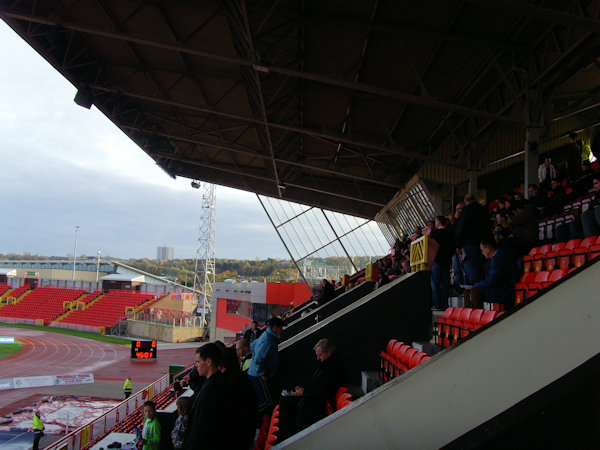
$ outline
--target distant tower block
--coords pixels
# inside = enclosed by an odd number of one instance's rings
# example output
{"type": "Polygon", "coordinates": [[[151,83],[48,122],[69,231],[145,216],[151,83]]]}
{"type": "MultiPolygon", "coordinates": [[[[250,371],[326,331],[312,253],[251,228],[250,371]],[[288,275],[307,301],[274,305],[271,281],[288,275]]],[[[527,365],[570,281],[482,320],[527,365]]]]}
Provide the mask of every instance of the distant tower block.
{"type": "Polygon", "coordinates": [[[202,182],[202,196],[201,213],[196,254],[194,278],[194,291],[199,292],[198,297],[198,311],[202,317],[202,326],[205,333],[208,322],[207,318],[212,311],[211,300],[212,302],[213,285],[215,281],[215,265],[216,207],[215,185],[202,182]]]}
{"type": "Polygon", "coordinates": [[[174,260],[174,247],[160,246],[158,247],[157,248],[157,260],[162,261],[174,260]]]}

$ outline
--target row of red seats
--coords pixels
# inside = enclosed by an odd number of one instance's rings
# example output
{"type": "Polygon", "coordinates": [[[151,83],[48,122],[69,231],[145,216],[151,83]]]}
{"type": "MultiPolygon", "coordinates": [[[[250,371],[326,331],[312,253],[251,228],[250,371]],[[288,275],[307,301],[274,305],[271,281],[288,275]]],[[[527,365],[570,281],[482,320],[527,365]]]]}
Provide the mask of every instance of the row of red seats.
{"type": "Polygon", "coordinates": [[[7,291],[12,288],[11,287],[11,286],[5,283],[0,283],[0,297],[7,291]]]}
{"type": "Polygon", "coordinates": [[[445,311],[443,317],[438,317],[435,326],[434,334],[435,336],[435,343],[443,347],[448,347],[458,341],[458,340],[467,336],[472,332],[491,322],[504,312],[480,309],[448,307],[445,311]]]}
{"type": "MultiPolygon", "coordinates": [[[[270,417],[265,414],[254,448],[256,450],[269,450],[277,443],[279,427],[277,426],[279,422],[279,404],[274,409],[270,417]]],[[[347,392],[349,388],[342,386],[337,390],[334,400],[336,407],[335,411],[339,410],[351,404],[352,402],[352,396],[347,392]]],[[[332,414],[334,411],[330,403],[328,401],[327,406],[328,414],[332,414]]]]}
{"type": "Polygon", "coordinates": [[[143,293],[111,290],[108,294],[98,298],[94,303],[83,310],[72,310],[61,322],[81,324],[92,326],[101,326],[110,327],[123,320],[127,317],[126,311],[127,307],[137,307],[150,300],[155,296],[151,293],[143,293]]]}
{"type": "Polygon", "coordinates": [[[564,277],[571,271],[576,269],[577,267],[570,269],[558,269],[551,271],[529,272],[522,275],[520,281],[515,284],[515,305],[521,304],[524,300],[529,298],[536,294],[540,290],[546,288],[564,277]]]}
{"type": "Polygon", "coordinates": [[[380,369],[380,377],[385,382],[405,372],[430,359],[426,353],[419,351],[411,346],[392,338],[388,343],[386,350],[382,351],[380,355],[381,360],[380,369]]]}
{"type": "Polygon", "coordinates": [[[21,286],[14,289],[13,291],[6,293],[5,297],[11,297],[18,298],[30,288],[29,284],[25,284],[21,286]]]}
{"type": "Polygon", "coordinates": [[[81,289],[68,289],[49,287],[39,287],[34,290],[26,292],[23,297],[18,303],[6,305],[0,309],[0,315],[8,317],[17,317],[31,319],[43,319],[44,323],[48,323],[67,311],[64,307],[64,303],[73,301],[82,295],[85,291],[81,289]]]}
{"type": "Polygon", "coordinates": [[[557,268],[566,269],[573,267],[579,267],[590,260],[600,256],[600,236],[593,236],[582,240],[578,239],[573,239],[565,243],[550,244],[534,248],[523,258],[524,266],[524,272],[547,270],[551,271],[557,268]]]}

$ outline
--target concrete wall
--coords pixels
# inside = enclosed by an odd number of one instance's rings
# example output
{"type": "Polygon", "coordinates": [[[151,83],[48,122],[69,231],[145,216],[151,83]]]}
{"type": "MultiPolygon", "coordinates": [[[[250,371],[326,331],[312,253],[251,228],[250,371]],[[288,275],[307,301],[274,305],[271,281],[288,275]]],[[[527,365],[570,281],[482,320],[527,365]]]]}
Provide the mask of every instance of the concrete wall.
{"type": "Polygon", "coordinates": [[[169,295],[152,305],[152,307],[162,309],[166,309],[182,311],[189,312],[189,313],[194,312],[195,306],[195,301],[192,299],[174,299],[172,294],[169,295]]]}
{"type": "MultiPolygon", "coordinates": [[[[16,268],[17,273],[16,278],[25,278],[28,271],[29,272],[39,272],[39,280],[66,280],[71,281],[73,273],[72,270],[57,269],[21,268],[16,268]]],[[[96,271],[76,271],[76,280],[81,281],[96,282],[96,271]]],[[[99,278],[100,278],[108,274],[101,271],[99,273],[99,278]]]]}
{"type": "Polygon", "coordinates": [[[159,324],[150,323],[132,320],[128,320],[128,325],[127,329],[129,334],[133,336],[166,342],[179,342],[192,341],[201,335],[201,329],[198,327],[175,327],[159,324]]]}
{"type": "Polygon", "coordinates": [[[578,367],[598,354],[600,338],[600,309],[598,305],[598,278],[600,274],[600,259],[593,265],[564,279],[546,294],[502,317],[494,324],[471,336],[463,342],[437,354],[429,361],[360,398],[347,407],[335,413],[276,446],[275,448],[324,449],[334,448],[355,449],[373,448],[438,449],[499,414],[578,367]]]}
{"type": "Polygon", "coordinates": [[[219,340],[223,342],[227,342],[231,341],[232,338],[235,338],[236,334],[236,333],[226,329],[218,328],[218,326],[215,330],[215,336],[210,336],[210,341],[212,342],[216,340],[219,340]]]}

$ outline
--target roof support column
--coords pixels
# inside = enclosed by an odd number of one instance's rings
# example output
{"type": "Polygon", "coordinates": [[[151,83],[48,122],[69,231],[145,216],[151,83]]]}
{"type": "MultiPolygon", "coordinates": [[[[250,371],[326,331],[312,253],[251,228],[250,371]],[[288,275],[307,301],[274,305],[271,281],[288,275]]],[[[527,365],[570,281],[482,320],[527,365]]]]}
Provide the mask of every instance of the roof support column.
{"type": "Polygon", "coordinates": [[[526,128],[525,154],[524,177],[524,189],[526,192],[528,185],[537,183],[537,174],[539,154],[538,155],[539,139],[539,128],[526,128]]]}
{"type": "Polygon", "coordinates": [[[480,164],[480,155],[476,146],[476,142],[472,142],[468,150],[468,166],[467,170],[469,175],[469,187],[468,191],[473,194],[474,194],[477,199],[478,185],[478,176],[481,169],[480,164]]]}

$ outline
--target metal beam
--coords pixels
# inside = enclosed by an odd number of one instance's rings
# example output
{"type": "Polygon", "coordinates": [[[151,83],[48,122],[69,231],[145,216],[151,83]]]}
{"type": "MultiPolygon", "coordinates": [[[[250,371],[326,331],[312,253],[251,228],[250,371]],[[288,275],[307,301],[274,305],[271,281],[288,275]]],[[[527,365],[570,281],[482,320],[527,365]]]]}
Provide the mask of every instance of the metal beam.
{"type": "Polygon", "coordinates": [[[365,141],[353,139],[338,135],[307,128],[271,122],[265,122],[262,120],[225,112],[213,108],[172,101],[166,99],[148,96],[105,87],[97,84],[92,84],[88,87],[99,91],[108,92],[156,103],[188,109],[215,115],[247,123],[252,123],[260,125],[267,125],[271,127],[299,133],[305,135],[330,139],[348,144],[375,150],[383,152],[391,155],[404,156],[426,161],[436,162],[442,164],[455,167],[464,168],[464,165],[454,161],[446,161],[439,158],[414,152],[403,150],[396,147],[389,147],[365,141]]]}
{"type": "MultiPolygon", "coordinates": [[[[248,177],[264,181],[273,182],[273,179],[259,175],[254,174],[247,172],[241,173],[233,169],[214,164],[204,162],[192,159],[181,158],[177,156],[167,154],[155,153],[152,155],[154,156],[187,164],[209,168],[215,170],[233,174],[244,177],[248,177]]],[[[381,207],[386,205],[384,203],[376,202],[354,196],[346,195],[335,192],[327,191],[323,189],[314,188],[309,186],[296,184],[296,183],[285,182],[282,184],[286,187],[292,187],[296,188],[333,196],[350,200],[360,203],[364,203],[381,207]]]]}
{"type": "MultiPolygon", "coordinates": [[[[403,185],[390,183],[380,180],[347,173],[307,164],[295,161],[288,160],[280,158],[274,158],[275,162],[304,168],[330,174],[363,182],[375,185],[390,187],[396,189],[402,189],[403,185]]],[[[164,137],[171,140],[185,142],[214,148],[216,149],[230,151],[262,159],[271,159],[270,157],[260,153],[256,150],[248,148],[235,148],[231,144],[227,145],[214,143],[193,138],[184,137],[157,132],[149,132],[147,134],[151,135],[164,137]]],[[[125,129],[146,133],[144,130],[132,127],[122,127],[125,129]]],[[[163,157],[168,156],[163,154],[150,152],[150,154],[163,157]]],[[[241,175],[245,174],[240,172],[241,175]]]]}
{"type": "Polygon", "coordinates": [[[175,52],[186,53],[200,57],[238,65],[252,67],[263,72],[271,72],[324,84],[367,93],[377,96],[431,108],[457,112],[465,115],[486,118],[493,121],[515,125],[523,125],[522,121],[455,104],[417,95],[409,94],[385,88],[323,75],[311,72],[268,65],[266,63],[258,65],[250,58],[231,56],[193,49],[180,45],[170,44],[147,38],[136,37],[114,31],[108,31],[65,21],[26,13],[3,12],[2,17],[53,26],[102,37],[124,41],[175,52]]]}
{"type": "Polygon", "coordinates": [[[489,8],[504,11],[508,11],[537,19],[543,19],[552,21],[563,25],[572,26],[588,30],[595,33],[600,33],[600,22],[586,17],[569,14],[563,11],[559,11],[555,9],[541,7],[527,2],[512,0],[465,0],[468,2],[480,5],[489,8]]]}

